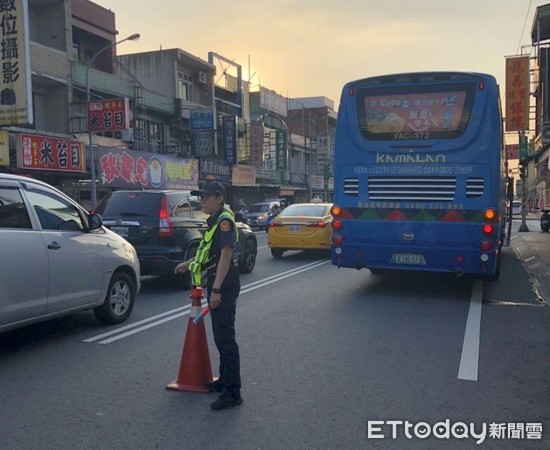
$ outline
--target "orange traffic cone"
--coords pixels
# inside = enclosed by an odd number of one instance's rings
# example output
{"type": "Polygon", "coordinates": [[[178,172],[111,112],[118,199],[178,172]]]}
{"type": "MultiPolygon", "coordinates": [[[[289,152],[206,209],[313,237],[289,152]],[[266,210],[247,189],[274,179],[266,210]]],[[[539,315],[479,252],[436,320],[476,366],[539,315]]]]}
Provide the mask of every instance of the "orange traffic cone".
{"type": "Polygon", "coordinates": [[[194,323],[194,318],[200,315],[201,311],[201,299],[203,298],[202,287],[197,287],[191,290],[190,296],[192,302],[186,334],[178,375],[177,379],[167,385],[166,389],[170,390],[198,392],[208,393],[209,389],[204,384],[213,380],[207,340],[204,322],[203,320],[198,323],[194,323]]]}

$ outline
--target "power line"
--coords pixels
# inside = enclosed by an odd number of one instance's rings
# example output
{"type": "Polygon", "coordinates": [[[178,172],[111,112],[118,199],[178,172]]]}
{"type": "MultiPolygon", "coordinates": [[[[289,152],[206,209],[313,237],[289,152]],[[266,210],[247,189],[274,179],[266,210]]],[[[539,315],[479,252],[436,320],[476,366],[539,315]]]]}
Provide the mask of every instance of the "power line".
{"type": "Polygon", "coordinates": [[[522,30],[518,44],[517,51],[516,49],[516,54],[519,54],[519,50],[521,45],[521,43],[525,29],[531,6],[532,2],[532,0],[530,0],[527,12],[525,18],[522,30]]]}

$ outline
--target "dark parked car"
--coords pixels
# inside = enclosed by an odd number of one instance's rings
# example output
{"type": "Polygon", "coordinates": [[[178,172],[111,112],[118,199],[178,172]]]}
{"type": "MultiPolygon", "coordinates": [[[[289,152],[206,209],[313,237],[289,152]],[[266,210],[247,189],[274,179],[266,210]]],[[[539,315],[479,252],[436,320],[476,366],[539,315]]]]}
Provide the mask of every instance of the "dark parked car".
{"type": "MultiPolygon", "coordinates": [[[[202,211],[199,198],[191,195],[189,191],[177,190],[123,190],[112,192],[101,201],[95,211],[103,217],[103,224],[130,242],[136,249],[141,266],[141,275],[174,276],[174,269],[177,264],[194,256],[200,240],[207,227],[206,222],[207,215],[202,211]]],[[[257,240],[255,234],[248,225],[237,222],[239,232],[238,263],[241,273],[250,273],[255,265],[257,250],[257,240]]],[[[185,280],[187,285],[191,282],[188,275],[185,280]]]]}

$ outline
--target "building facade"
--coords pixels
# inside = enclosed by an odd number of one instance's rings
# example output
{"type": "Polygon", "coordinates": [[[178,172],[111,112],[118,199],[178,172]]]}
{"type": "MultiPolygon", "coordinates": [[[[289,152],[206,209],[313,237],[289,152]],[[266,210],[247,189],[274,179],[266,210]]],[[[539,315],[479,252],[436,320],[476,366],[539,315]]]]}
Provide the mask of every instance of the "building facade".
{"type": "MultiPolygon", "coordinates": [[[[42,179],[60,188],[86,207],[93,208],[94,191],[99,201],[110,190],[122,188],[193,188],[210,179],[217,179],[231,185],[232,201],[244,197],[248,203],[282,197],[292,202],[310,200],[314,192],[330,200],[331,182],[331,154],[335,115],[332,102],[322,97],[291,100],[261,86],[258,92],[250,92],[250,83],[243,80],[239,64],[233,64],[235,74],[223,77],[223,83],[217,82],[215,59],[232,64],[228,59],[211,52],[206,61],[181,49],[173,49],[117,55],[117,44],[140,37],[137,33],[129,37],[117,35],[115,13],[88,0],[14,0],[14,7],[21,9],[28,3],[25,31],[28,41],[29,90],[32,118],[24,123],[12,123],[8,117],[0,129],[0,171],[24,174],[42,179]]],[[[13,64],[15,78],[24,70],[24,64],[13,64]]],[[[9,89],[4,90],[5,100],[10,103],[9,89]]]]}

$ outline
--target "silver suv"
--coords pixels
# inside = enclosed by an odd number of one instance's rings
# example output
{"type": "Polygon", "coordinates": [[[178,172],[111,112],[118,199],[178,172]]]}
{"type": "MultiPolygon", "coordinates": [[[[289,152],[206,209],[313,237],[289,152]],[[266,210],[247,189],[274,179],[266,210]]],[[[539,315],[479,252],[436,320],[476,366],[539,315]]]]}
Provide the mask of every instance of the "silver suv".
{"type": "Polygon", "coordinates": [[[276,199],[272,200],[268,200],[263,202],[254,203],[251,207],[248,213],[249,222],[251,227],[254,228],[265,229],[266,227],[265,221],[268,217],[274,206],[280,207],[281,199],[276,199]]]}
{"type": "Polygon", "coordinates": [[[2,254],[0,261],[0,332],[76,311],[92,309],[98,319],[106,323],[119,323],[125,321],[131,314],[140,285],[140,268],[135,249],[123,238],[103,227],[101,216],[88,213],[69,197],[46,183],[25,177],[0,173],[0,247],[2,254]]]}

